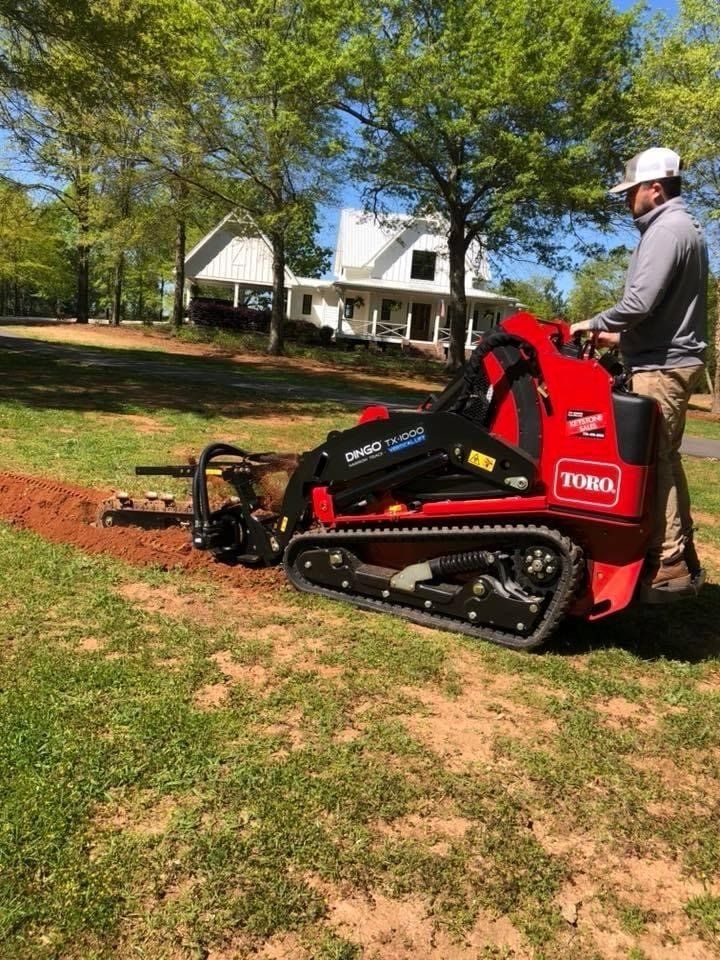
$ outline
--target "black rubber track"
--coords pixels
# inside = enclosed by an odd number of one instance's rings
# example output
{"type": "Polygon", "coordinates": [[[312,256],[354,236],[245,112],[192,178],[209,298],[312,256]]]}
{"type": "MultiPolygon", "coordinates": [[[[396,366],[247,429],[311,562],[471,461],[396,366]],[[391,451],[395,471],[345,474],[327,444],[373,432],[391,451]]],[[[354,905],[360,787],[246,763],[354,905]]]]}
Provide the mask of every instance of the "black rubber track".
{"type": "Polygon", "coordinates": [[[347,602],[363,609],[395,615],[428,627],[462,633],[516,650],[528,650],[539,646],[546,641],[563,618],[577,591],[583,572],[583,557],[579,547],[558,531],[548,527],[518,524],[514,525],[451,526],[412,528],[357,529],[340,531],[316,531],[298,535],[288,544],[283,561],[288,578],[301,591],[347,602]],[[537,628],[530,634],[513,633],[496,630],[488,625],[476,625],[458,618],[429,613],[396,603],[319,586],[308,581],[294,563],[294,559],[303,548],[311,545],[321,548],[344,547],[352,552],[353,545],[365,543],[434,541],[440,543],[450,540],[470,540],[473,549],[493,550],[493,543],[515,541],[517,548],[546,541],[562,556],[562,570],[552,597],[537,628]]]}

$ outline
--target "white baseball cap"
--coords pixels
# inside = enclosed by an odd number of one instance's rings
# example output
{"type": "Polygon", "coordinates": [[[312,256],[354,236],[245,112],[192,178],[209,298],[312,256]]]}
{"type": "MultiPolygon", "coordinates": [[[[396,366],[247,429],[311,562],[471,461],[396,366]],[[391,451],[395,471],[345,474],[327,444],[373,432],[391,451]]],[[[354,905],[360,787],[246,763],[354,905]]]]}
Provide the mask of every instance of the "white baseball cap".
{"type": "Polygon", "coordinates": [[[626,163],[624,181],[611,188],[609,192],[614,194],[624,192],[641,183],[675,177],[680,175],[681,160],[679,155],[671,149],[657,147],[653,147],[634,156],[626,163]]]}

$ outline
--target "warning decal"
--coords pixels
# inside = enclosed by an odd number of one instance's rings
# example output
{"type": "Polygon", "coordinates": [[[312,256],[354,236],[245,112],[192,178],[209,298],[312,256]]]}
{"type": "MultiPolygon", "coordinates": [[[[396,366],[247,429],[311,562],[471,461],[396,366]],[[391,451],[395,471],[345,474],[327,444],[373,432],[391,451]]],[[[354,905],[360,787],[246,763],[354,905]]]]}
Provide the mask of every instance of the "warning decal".
{"type": "Polygon", "coordinates": [[[574,410],[568,410],[566,421],[566,434],[570,436],[580,436],[598,439],[605,438],[606,416],[604,412],[598,412],[574,410]]]}
{"type": "Polygon", "coordinates": [[[471,450],[467,461],[472,465],[488,472],[492,472],[497,460],[476,450],[471,450]]]}

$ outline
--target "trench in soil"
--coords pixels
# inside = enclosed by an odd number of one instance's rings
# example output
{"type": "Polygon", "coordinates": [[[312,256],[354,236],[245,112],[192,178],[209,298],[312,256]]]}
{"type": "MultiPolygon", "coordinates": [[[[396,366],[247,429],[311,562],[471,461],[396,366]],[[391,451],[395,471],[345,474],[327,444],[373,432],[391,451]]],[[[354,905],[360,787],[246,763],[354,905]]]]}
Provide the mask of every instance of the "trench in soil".
{"type": "Polygon", "coordinates": [[[237,585],[273,586],[285,582],[280,569],[256,569],[224,566],[215,562],[209,555],[192,549],[188,531],[180,528],[160,530],[144,530],[136,527],[108,528],[94,526],[99,504],[113,492],[65,484],[40,477],[0,472],[0,518],[18,528],[30,530],[52,542],[72,545],[88,553],[108,555],[132,565],[159,567],[166,570],[184,570],[190,573],[218,578],[237,585]]]}

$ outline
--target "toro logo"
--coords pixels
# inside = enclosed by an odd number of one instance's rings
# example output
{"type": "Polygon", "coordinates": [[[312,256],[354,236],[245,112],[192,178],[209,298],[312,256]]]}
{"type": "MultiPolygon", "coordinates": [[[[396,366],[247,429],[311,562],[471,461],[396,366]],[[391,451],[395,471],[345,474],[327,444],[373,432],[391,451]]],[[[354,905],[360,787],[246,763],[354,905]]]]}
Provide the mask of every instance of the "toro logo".
{"type": "Polygon", "coordinates": [[[556,466],[554,486],[554,492],[557,499],[572,503],[611,507],[618,503],[621,481],[620,468],[614,464],[572,459],[560,459],[556,466]]]}

